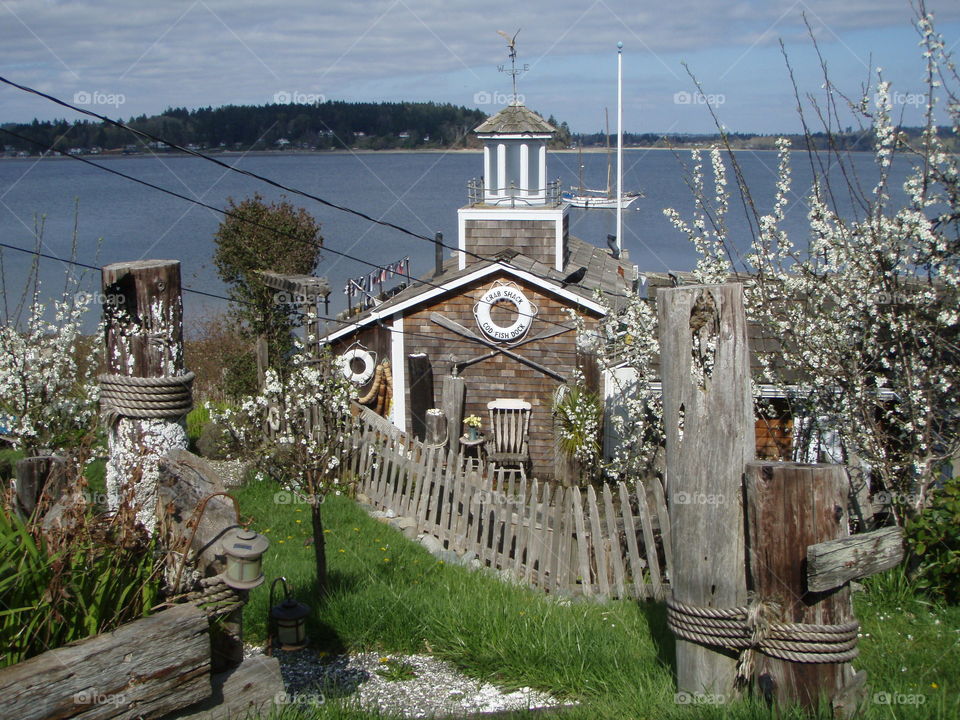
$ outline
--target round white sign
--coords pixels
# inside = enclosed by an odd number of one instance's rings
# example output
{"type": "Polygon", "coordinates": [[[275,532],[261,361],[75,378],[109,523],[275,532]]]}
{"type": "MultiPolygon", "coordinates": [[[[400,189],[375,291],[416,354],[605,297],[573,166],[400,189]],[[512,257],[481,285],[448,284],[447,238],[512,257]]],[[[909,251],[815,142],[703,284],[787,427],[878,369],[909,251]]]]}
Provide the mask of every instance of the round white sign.
{"type": "Polygon", "coordinates": [[[478,326],[487,337],[500,342],[514,342],[520,340],[529,329],[537,310],[518,287],[507,285],[497,285],[486,291],[475,306],[474,310],[478,326]],[[498,325],[491,317],[491,312],[493,305],[499,302],[506,302],[514,305],[517,313],[515,321],[509,326],[498,325]]]}

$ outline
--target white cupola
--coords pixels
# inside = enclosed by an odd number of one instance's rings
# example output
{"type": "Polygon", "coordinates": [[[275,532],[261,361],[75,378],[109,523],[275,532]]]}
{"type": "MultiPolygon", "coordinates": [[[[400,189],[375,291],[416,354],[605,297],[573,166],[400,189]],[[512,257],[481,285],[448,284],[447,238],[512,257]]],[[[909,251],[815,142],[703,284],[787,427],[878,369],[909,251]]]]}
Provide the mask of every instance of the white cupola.
{"type": "Polygon", "coordinates": [[[546,167],[546,155],[547,143],[557,131],[550,124],[521,104],[513,103],[476,128],[475,132],[484,145],[483,203],[489,205],[527,206],[552,204],[556,199],[549,197],[546,167]]]}

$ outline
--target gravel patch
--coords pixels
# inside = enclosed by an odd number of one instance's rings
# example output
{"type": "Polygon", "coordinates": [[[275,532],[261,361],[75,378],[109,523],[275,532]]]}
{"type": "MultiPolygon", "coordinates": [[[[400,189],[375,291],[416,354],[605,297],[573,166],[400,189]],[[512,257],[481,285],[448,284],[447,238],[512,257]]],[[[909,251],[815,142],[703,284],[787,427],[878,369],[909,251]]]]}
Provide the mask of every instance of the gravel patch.
{"type": "MultiPolygon", "coordinates": [[[[446,718],[557,707],[572,704],[562,702],[545,693],[528,688],[508,691],[463,675],[451,664],[428,655],[410,655],[366,653],[319,657],[315,651],[307,649],[295,652],[277,651],[287,695],[287,703],[323,703],[337,698],[356,703],[361,707],[400,715],[407,718],[446,718]]],[[[261,649],[251,649],[247,654],[258,654],[261,649]]]]}

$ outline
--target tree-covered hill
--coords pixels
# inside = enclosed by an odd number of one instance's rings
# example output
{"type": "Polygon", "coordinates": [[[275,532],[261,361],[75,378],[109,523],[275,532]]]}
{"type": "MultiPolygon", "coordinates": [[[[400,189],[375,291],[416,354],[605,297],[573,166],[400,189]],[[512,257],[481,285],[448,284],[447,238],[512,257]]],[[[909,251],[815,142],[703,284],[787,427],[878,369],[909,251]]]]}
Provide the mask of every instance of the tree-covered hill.
{"type": "MultiPolygon", "coordinates": [[[[143,115],[129,119],[129,125],[183,146],[189,145],[207,149],[252,150],[288,149],[320,149],[354,147],[372,149],[464,146],[471,141],[470,131],[488,117],[482,111],[448,104],[424,103],[385,103],[330,101],[313,104],[275,104],[260,106],[229,106],[197,109],[171,108],[156,116],[143,115]]],[[[147,149],[130,132],[96,121],[35,121],[31,123],[7,124],[2,127],[64,152],[78,152],[147,149]]],[[[37,145],[0,133],[0,139],[7,152],[38,153],[37,145]]]]}

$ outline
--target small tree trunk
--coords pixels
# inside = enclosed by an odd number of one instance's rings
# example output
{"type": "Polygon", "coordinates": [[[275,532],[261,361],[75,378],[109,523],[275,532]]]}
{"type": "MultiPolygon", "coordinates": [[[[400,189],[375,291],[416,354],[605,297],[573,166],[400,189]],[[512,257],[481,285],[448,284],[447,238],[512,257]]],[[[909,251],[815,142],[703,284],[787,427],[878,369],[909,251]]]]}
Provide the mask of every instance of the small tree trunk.
{"type": "Polygon", "coordinates": [[[312,498],[311,509],[311,515],[315,557],[318,594],[322,597],[326,594],[327,586],[327,572],[325,550],[325,536],[323,531],[323,527],[321,513],[321,506],[318,498],[315,494],[312,498]]]}

